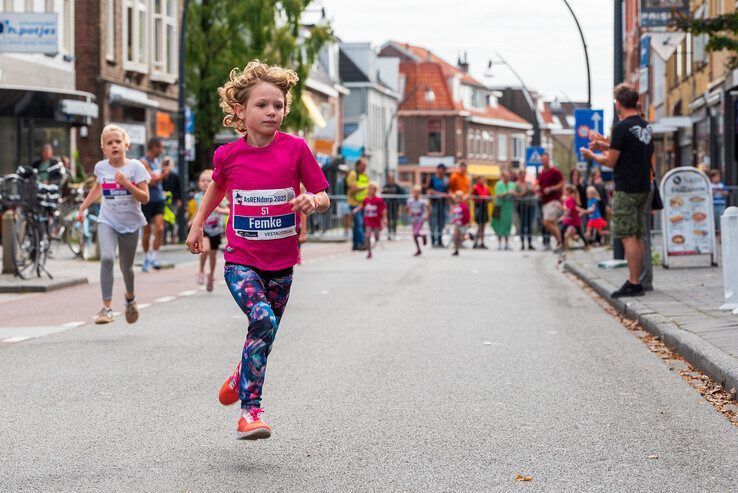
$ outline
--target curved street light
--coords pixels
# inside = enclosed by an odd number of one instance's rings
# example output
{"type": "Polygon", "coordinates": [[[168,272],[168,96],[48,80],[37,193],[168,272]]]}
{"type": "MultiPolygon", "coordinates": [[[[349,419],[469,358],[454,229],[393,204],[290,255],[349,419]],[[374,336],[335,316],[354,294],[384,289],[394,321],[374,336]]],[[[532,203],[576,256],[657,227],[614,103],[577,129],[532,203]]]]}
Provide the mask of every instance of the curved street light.
{"type": "Polygon", "coordinates": [[[577,17],[575,13],[567,0],[563,0],[563,1],[571,14],[574,20],[580,36],[584,51],[587,75],[587,88],[588,90],[587,107],[590,108],[592,107],[592,98],[590,62],[589,61],[588,49],[584,35],[581,26],[577,17]]]}

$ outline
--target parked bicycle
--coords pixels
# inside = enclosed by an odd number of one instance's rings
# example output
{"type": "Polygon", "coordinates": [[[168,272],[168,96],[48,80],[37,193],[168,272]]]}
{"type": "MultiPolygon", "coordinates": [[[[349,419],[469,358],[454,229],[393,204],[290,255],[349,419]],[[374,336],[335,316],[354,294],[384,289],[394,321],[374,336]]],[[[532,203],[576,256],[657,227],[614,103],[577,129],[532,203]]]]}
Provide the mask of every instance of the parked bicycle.
{"type": "Polygon", "coordinates": [[[34,275],[40,277],[44,272],[50,279],[54,279],[45,267],[51,245],[51,224],[53,216],[59,202],[59,185],[52,185],[42,184],[38,182],[36,170],[28,167],[19,166],[14,174],[6,176],[0,183],[0,193],[3,209],[14,209],[16,217],[12,234],[13,238],[11,253],[17,275],[23,279],[27,279],[34,275]]]}

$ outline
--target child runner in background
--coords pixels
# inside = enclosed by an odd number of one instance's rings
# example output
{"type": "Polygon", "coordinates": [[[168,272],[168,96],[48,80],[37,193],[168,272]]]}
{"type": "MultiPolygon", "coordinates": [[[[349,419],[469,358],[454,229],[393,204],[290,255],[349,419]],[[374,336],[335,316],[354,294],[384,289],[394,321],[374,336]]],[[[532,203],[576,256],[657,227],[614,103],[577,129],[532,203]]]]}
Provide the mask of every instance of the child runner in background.
{"type": "Polygon", "coordinates": [[[477,224],[477,233],[475,237],[473,248],[488,249],[484,242],[485,238],[485,228],[489,218],[488,210],[491,193],[485,181],[485,176],[478,176],[472,191],[474,197],[475,217],[475,221],[477,224]]]}
{"type": "Polygon", "coordinates": [[[467,202],[465,201],[463,192],[460,190],[454,193],[452,197],[451,214],[451,221],[454,226],[453,241],[454,239],[454,249],[453,256],[458,256],[460,248],[466,235],[468,227],[470,223],[470,211],[467,202]]]}
{"type": "Polygon", "coordinates": [[[103,130],[101,136],[101,148],[106,159],[95,164],[94,173],[97,181],[81,205],[77,215],[77,221],[84,222],[86,209],[102,195],[103,199],[98,216],[98,237],[100,252],[100,275],[103,307],[95,318],[95,324],[105,324],[113,321],[113,314],[111,305],[113,285],[113,271],[117,248],[119,252],[119,263],[126,287],[125,300],[125,318],[128,323],[135,323],[139,316],[135,300],[133,264],[139,237],[139,230],[146,222],[140,205],[149,201],[148,183],[151,176],[139,159],[126,159],[126,152],[130,145],[130,137],[124,129],[115,125],[107,125],[103,130]]]}
{"type": "Polygon", "coordinates": [[[561,230],[563,241],[563,249],[559,261],[560,264],[565,258],[568,248],[570,239],[574,239],[581,234],[581,223],[576,196],[576,187],[570,184],[565,186],[564,191],[563,203],[564,207],[564,213],[560,219],[561,225],[561,230]]]}
{"type": "Polygon", "coordinates": [[[204,223],[226,194],[229,198],[230,212],[226,227],[225,280],[235,300],[248,319],[248,329],[239,365],[221,386],[219,401],[228,406],[241,400],[241,413],[236,430],[238,438],[249,439],[269,438],[272,428],[262,419],[261,398],[267,362],[289,295],[292,282],[293,266],[299,262],[298,231],[300,226],[299,211],[308,214],[327,211],[331,202],[325,192],[329,185],[307,144],[302,138],[278,131],[291,103],[290,91],[299,79],[294,71],[275,66],[269,66],[254,59],[242,72],[234,68],[225,84],[219,90],[220,104],[225,114],[224,125],[235,128],[244,137],[220,147],[215,151],[212,181],[203,198],[187,239],[187,246],[193,254],[204,252],[204,223]],[[300,182],[305,185],[307,193],[300,193],[300,182]]]}
{"type": "Polygon", "coordinates": [[[363,210],[364,214],[365,236],[365,244],[368,251],[366,259],[372,259],[372,235],[375,239],[375,246],[380,240],[380,233],[383,225],[387,225],[387,208],[384,200],[376,195],[378,188],[377,183],[372,181],[368,184],[367,195],[361,205],[354,209],[354,214],[363,210]]]}
{"type": "MultiPolygon", "coordinates": [[[[210,265],[206,288],[209,292],[213,290],[215,269],[217,262],[218,251],[224,231],[223,224],[223,216],[229,212],[227,200],[225,199],[217,206],[206,220],[203,226],[204,236],[203,241],[203,245],[205,252],[200,254],[199,270],[196,276],[196,284],[205,284],[205,274],[204,269],[205,265],[208,260],[210,265]]],[[[195,210],[190,215],[191,218],[187,225],[191,227],[193,219],[212,180],[213,169],[205,169],[200,174],[198,180],[198,187],[200,191],[195,194],[192,201],[195,210]]]]}
{"type": "Polygon", "coordinates": [[[407,199],[406,205],[406,209],[412,224],[412,233],[416,248],[416,252],[413,256],[418,256],[422,254],[419,241],[421,239],[424,246],[427,244],[427,235],[422,232],[424,222],[428,220],[430,216],[430,205],[428,200],[420,196],[422,188],[419,184],[412,187],[411,197],[407,199]]]}
{"type": "Polygon", "coordinates": [[[589,216],[586,226],[585,239],[585,243],[588,245],[592,238],[592,232],[595,231],[602,233],[607,226],[607,222],[602,216],[600,206],[601,199],[597,190],[594,186],[589,186],[586,188],[587,204],[587,209],[580,210],[580,214],[589,216]]]}

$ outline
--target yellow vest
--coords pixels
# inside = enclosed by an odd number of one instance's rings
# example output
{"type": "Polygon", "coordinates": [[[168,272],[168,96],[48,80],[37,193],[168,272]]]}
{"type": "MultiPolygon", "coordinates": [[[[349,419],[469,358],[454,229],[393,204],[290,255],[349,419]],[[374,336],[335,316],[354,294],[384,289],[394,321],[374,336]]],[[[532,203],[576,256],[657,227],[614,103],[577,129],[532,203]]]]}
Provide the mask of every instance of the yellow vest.
{"type": "Polygon", "coordinates": [[[347,177],[347,185],[351,185],[354,181],[356,187],[361,188],[363,187],[363,190],[359,190],[353,194],[348,195],[348,204],[355,207],[361,204],[368,194],[368,190],[369,178],[365,173],[359,174],[354,170],[352,170],[347,177]]]}

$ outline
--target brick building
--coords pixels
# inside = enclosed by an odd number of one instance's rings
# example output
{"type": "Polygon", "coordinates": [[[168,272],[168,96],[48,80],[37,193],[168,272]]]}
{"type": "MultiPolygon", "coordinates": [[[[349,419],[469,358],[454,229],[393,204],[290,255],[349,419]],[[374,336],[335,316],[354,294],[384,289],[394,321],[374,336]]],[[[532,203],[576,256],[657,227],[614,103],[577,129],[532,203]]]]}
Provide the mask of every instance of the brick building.
{"type": "Polygon", "coordinates": [[[400,91],[403,95],[398,114],[399,181],[404,184],[422,183],[438,164],[442,163],[453,169],[461,159],[467,162],[469,173],[473,176],[482,175],[491,180],[497,179],[503,167],[518,167],[523,163],[528,132],[532,127],[527,121],[500,105],[487,87],[469,74],[467,61],[461,59],[458,65],[452,65],[424,48],[397,42],[388,42],[381,48],[380,55],[400,58],[400,91]]]}
{"type": "Polygon", "coordinates": [[[78,143],[81,163],[89,170],[101,157],[99,141],[100,132],[105,124],[116,123],[127,129],[132,141],[129,157],[142,156],[148,138],[156,136],[163,140],[166,154],[173,156],[177,155],[178,63],[179,22],[181,5],[179,0],[76,0],[76,44],[77,58],[85,61],[77,65],[76,80],[77,88],[95,95],[100,108],[100,116],[89,128],[86,137],[80,135],[78,143]]]}

